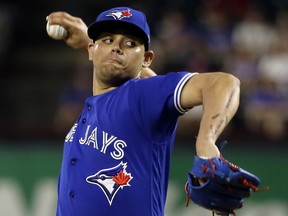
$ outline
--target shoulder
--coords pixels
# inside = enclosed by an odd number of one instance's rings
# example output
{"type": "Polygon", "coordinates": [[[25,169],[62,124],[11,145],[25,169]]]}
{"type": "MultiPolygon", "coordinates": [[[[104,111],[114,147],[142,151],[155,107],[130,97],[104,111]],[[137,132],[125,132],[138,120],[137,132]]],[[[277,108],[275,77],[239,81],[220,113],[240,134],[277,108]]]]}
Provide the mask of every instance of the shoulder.
{"type": "Polygon", "coordinates": [[[138,85],[138,84],[161,83],[161,82],[164,83],[170,82],[171,83],[175,83],[177,84],[179,82],[190,78],[199,73],[194,73],[183,71],[181,72],[170,72],[166,74],[162,75],[152,76],[152,77],[130,80],[138,85]]]}
{"type": "Polygon", "coordinates": [[[139,92],[141,95],[146,94],[150,95],[151,97],[154,95],[163,95],[161,96],[168,95],[173,95],[175,91],[176,92],[181,92],[186,83],[190,80],[190,78],[197,74],[198,73],[193,73],[182,71],[184,72],[170,72],[164,75],[159,75],[147,78],[137,79],[131,80],[126,83],[123,87],[125,86],[129,89],[136,91],[134,92],[139,92]]]}

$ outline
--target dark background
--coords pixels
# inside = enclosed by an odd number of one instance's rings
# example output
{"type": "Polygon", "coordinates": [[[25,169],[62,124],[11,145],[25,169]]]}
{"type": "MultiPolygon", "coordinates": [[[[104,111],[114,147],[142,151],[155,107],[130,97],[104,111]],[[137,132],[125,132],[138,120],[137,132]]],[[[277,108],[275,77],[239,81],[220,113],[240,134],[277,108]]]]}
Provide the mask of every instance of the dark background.
{"type": "MultiPolygon", "coordinates": [[[[68,0],[50,1],[46,0],[30,2],[29,4],[25,1],[1,1],[0,5],[0,105],[1,109],[0,122],[0,140],[34,140],[41,139],[46,140],[63,139],[75,119],[85,97],[91,94],[91,65],[86,59],[86,53],[73,50],[62,41],[56,41],[49,38],[46,32],[46,16],[53,11],[65,11],[81,18],[87,24],[93,21],[99,12],[115,6],[130,6],[144,11],[150,24],[153,43],[151,49],[155,49],[156,59],[152,67],[158,74],[164,74],[170,71],[178,71],[185,70],[202,72],[221,71],[229,68],[225,66],[233,54],[234,48],[227,38],[227,44],[229,45],[224,54],[210,46],[209,32],[213,32],[214,26],[209,24],[209,16],[216,12],[225,17],[227,35],[232,32],[235,27],[243,21],[248,11],[253,10],[261,13],[264,18],[264,23],[274,28],[278,12],[286,13],[288,2],[283,0],[257,0],[234,0],[161,0],[108,1],[68,0]],[[69,94],[69,88],[73,88],[75,79],[83,82],[78,93],[69,94]],[[169,38],[171,32],[180,25],[183,29],[177,34],[169,38]],[[77,100],[77,105],[73,104],[73,99],[77,100]],[[61,119],[64,115],[68,116],[65,120],[61,119]],[[164,31],[163,26],[169,27],[164,31]],[[191,36],[187,41],[187,36],[191,36]]],[[[252,124],[245,114],[247,108],[251,104],[250,95],[255,96],[255,89],[263,89],[261,84],[259,88],[254,82],[252,93],[246,86],[251,80],[242,79],[243,96],[239,110],[222,137],[244,144],[247,139],[257,144],[269,145],[284,145],[287,138],[286,97],[276,101],[265,96],[265,108],[272,117],[252,124]],[[275,128],[273,134],[268,132],[275,128]],[[283,128],[276,129],[281,124],[283,128]],[[276,122],[280,119],[280,123],[276,122]]],[[[200,116],[188,114],[186,118],[181,116],[177,139],[187,141],[193,140],[197,131],[200,116]]],[[[263,112],[263,107],[260,103],[252,112],[261,117],[265,117],[267,113],[263,112]]],[[[251,81],[262,80],[260,75],[251,81]]]]}

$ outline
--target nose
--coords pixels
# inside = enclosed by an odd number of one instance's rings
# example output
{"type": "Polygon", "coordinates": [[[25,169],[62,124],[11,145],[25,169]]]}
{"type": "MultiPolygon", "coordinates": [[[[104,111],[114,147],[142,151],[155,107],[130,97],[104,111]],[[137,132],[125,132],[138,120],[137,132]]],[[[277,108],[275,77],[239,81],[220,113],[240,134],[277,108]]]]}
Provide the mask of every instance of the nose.
{"type": "Polygon", "coordinates": [[[118,54],[122,54],[122,50],[119,45],[116,45],[112,48],[112,52],[114,52],[118,54]]]}

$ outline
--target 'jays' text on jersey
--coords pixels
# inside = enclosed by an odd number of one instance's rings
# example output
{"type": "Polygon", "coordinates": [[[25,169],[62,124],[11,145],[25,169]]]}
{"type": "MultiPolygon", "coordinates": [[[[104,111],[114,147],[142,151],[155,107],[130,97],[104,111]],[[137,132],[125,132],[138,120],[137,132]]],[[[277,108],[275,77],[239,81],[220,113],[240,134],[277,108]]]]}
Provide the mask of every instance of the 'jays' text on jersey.
{"type": "Polygon", "coordinates": [[[180,72],[143,79],[134,79],[113,90],[103,94],[87,98],[83,111],[65,139],[62,166],[59,178],[57,216],[127,216],[163,216],[168,183],[170,160],[170,156],[173,144],[178,117],[187,111],[180,106],[180,95],[183,87],[193,74],[185,72],[180,72]]]}

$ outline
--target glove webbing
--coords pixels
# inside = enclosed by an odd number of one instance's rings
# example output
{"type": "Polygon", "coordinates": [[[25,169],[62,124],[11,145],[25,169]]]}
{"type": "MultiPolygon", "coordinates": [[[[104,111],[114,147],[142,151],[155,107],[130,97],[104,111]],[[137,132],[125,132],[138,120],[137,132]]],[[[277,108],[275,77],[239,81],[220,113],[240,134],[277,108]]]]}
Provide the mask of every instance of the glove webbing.
{"type": "MultiPolygon", "coordinates": [[[[259,188],[256,186],[251,182],[241,176],[240,175],[240,179],[243,185],[249,187],[255,192],[263,191],[265,190],[269,190],[269,186],[266,186],[262,188],[259,188]]],[[[226,160],[222,157],[219,158],[224,161],[224,164],[229,164],[229,168],[234,172],[237,172],[239,169],[239,167],[233,164],[227,160],[226,160]]],[[[211,172],[210,168],[204,165],[202,165],[202,168],[204,173],[208,173],[210,172],[213,179],[215,177],[215,173],[214,171],[211,172]]],[[[208,159],[208,161],[212,169],[213,170],[216,170],[216,166],[213,163],[211,159],[208,159]]]]}

